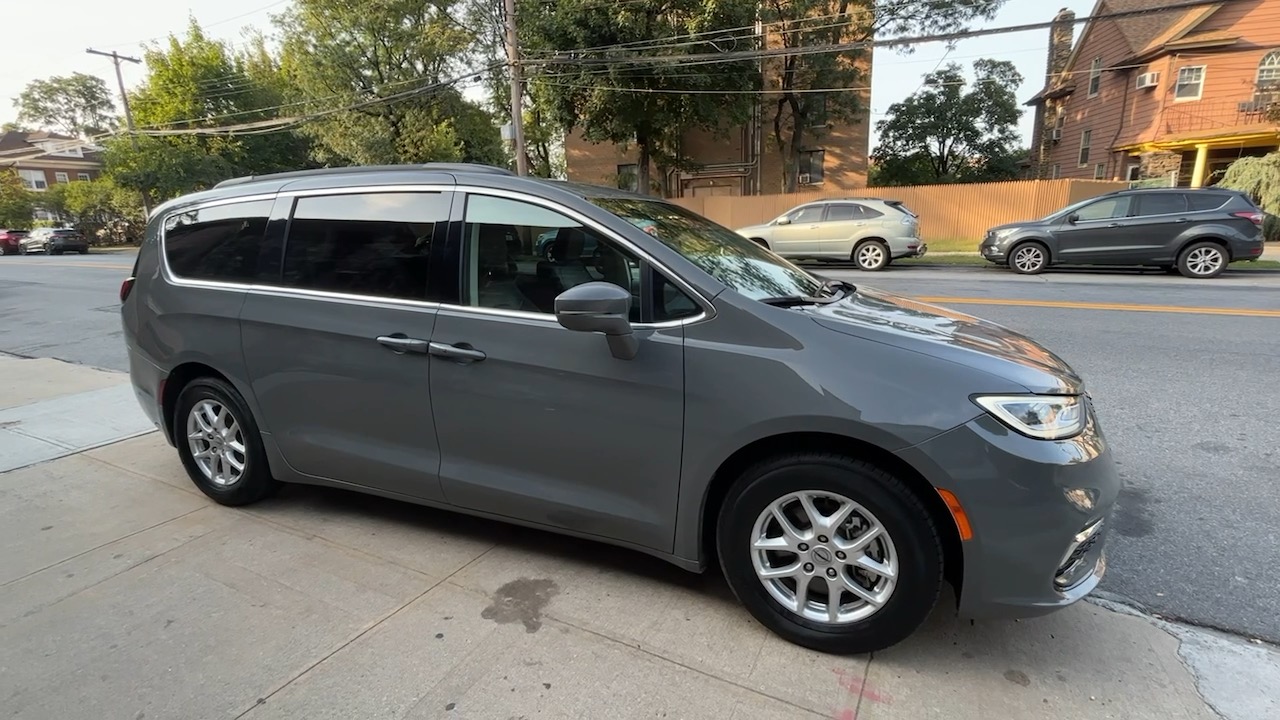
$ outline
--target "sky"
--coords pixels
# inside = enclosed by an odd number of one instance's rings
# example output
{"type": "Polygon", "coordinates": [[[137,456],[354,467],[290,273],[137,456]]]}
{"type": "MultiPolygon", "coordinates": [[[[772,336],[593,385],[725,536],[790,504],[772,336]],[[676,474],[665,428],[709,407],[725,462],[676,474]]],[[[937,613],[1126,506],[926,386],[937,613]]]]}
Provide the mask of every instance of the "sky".
{"type": "MultiPolygon", "coordinates": [[[[54,31],[6,32],[4,60],[0,60],[0,123],[16,119],[12,101],[31,80],[79,72],[99,75],[114,92],[116,84],[111,59],[84,53],[89,48],[141,57],[143,42],[163,41],[169,33],[184,33],[190,15],[196,18],[209,35],[238,45],[244,41],[243,28],[250,25],[269,30],[271,14],[282,12],[290,0],[193,0],[161,3],[154,0],[56,0],[56,16],[63,19],[53,24],[49,6],[34,2],[13,2],[5,9],[6,28],[28,28],[54,31]]],[[[940,43],[920,44],[911,55],[901,55],[891,50],[877,49],[872,80],[872,122],[878,121],[889,107],[918,89],[923,75],[950,61],[969,67],[978,57],[1013,61],[1025,79],[1017,94],[1021,102],[1032,96],[1044,84],[1048,29],[976,38],[958,43],[953,50],[940,43]]],[[[1009,0],[989,26],[1002,26],[1051,21],[1059,8],[1066,7],[1085,17],[1092,10],[1095,0],[1009,0]]],[[[125,85],[131,87],[145,79],[143,66],[124,62],[125,85]]],[[[1026,108],[1020,127],[1024,139],[1032,134],[1032,109],[1026,108]]]]}

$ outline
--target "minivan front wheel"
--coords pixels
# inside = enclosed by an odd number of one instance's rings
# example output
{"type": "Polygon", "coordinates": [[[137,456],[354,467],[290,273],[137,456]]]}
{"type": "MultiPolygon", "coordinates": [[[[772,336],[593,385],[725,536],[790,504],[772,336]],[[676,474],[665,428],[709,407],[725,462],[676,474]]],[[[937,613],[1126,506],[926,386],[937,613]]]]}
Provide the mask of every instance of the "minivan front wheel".
{"type": "Polygon", "coordinates": [[[1179,272],[1187,278],[1207,279],[1216,277],[1224,271],[1229,261],[1225,249],[1219,244],[1207,241],[1190,244],[1179,256],[1178,265],[1179,272]]]}
{"type": "Polygon", "coordinates": [[[220,504],[232,506],[248,504],[266,498],[279,486],[270,473],[258,428],[243,399],[236,389],[221,379],[210,377],[202,377],[192,381],[182,390],[177,400],[173,428],[180,458],[192,481],[202,492],[220,504]]]}
{"type": "Polygon", "coordinates": [[[889,249],[886,244],[878,240],[868,240],[860,243],[853,249],[852,259],[859,269],[865,271],[879,271],[889,265],[891,258],[889,249]]]}
{"type": "Polygon", "coordinates": [[[942,580],[942,549],[937,530],[919,499],[897,478],[873,465],[835,454],[801,453],[770,459],[748,469],[730,491],[722,504],[717,525],[717,547],[722,569],[736,596],[758,621],[788,641],[819,651],[843,654],[864,653],[888,647],[908,637],[927,617],[939,596],[942,580]]]}
{"type": "Polygon", "coordinates": [[[1026,242],[1014,248],[1008,265],[1017,272],[1023,274],[1037,274],[1041,272],[1048,266],[1049,256],[1047,248],[1038,242],[1026,242]]]}

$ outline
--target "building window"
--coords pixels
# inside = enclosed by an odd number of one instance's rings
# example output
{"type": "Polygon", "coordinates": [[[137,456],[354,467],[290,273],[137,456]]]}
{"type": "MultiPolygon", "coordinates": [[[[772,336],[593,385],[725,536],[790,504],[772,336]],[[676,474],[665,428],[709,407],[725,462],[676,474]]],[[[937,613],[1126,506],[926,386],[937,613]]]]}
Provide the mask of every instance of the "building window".
{"type": "Polygon", "coordinates": [[[1127,170],[1127,180],[1131,182],[1137,181],[1141,179],[1141,165],[1136,163],[1128,165],[1127,170]]]}
{"type": "Polygon", "coordinates": [[[633,192],[638,192],[639,187],[638,168],[638,164],[621,164],[617,166],[617,185],[619,189],[627,190],[633,192]]]}
{"type": "Polygon", "coordinates": [[[1051,179],[1057,180],[1061,178],[1061,166],[1058,164],[1053,164],[1051,170],[1051,179]]]}
{"type": "Polygon", "coordinates": [[[1265,55],[1259,64],[1256,78],[1255,101],[1265,103],[1280,101],[1280,50],[1276,50],[1265,55]]]}
{"type": "Polygon", "coordinates": [[[80,172],[76,174],[79,181],[87,181],[91,180],[90,174],[86,172],[80,172]]]}
{"type": "Polygon", "coordinates": [[[33,170],[19,169],[18,174],[24,185],[28,190],[39,191],[46,190],[48,186],[46,176],[43,170],[33,170]]]}
{"type": "Polygon", "coordinates": [[[68,173],[64,172],[55,172],[55,181],[58,183],[69,183],[69,178],[68,173]]]}
{"type": "Polygon", "coordinates": [[[1086,167],[1089,161],[1091,138],[1091,130],[1083,130],[1081,136],[1078,163],[1079,167],[1086,167]]]}
{"type": "Polygon", "coordinates": [[[1088,88],[1088,97],[1093,97],[1099,94],[1102,74],[1102,57],[1095,57],[1091,63],[1088,88]]]}
{"type": "Polygon", "coordinates": [[[1175,100],[1199,100],[1202,95],[1205,67],[1200,65],[1195,67],[1184,67],[1179,70],[1175,90],[1175,100]]]}
{"type": "Polygon", "coordinates": [[[1104,180],[1106,175],[1106,166],[1103,162],[1095,165],[1094,172],[1094,180],[1104,180]]]}
{"type": "Polygon", "coordinates": [[[808,150],[800,152],[798,174],[800,184],[816,184],[823,182],[824,172],[824,150],[808,150]]]}

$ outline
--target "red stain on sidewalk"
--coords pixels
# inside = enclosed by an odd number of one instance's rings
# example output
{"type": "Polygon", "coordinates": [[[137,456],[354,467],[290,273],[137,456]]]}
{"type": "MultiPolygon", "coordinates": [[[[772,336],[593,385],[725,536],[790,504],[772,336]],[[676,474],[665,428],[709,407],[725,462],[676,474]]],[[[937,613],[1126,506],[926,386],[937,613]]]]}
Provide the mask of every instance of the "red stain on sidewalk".
{"type": "MultiPolygon", "coordinates": [[[[872,685],[865,683],[861,676],[842,668],[836,668],[832,670],[836,675],[840,686],[847,690],[852,696],[878,703],[888,704],[892,703],[892,697],[887,693],[877,689],[872,685]]],[[[845,720],[843,717],[838,720],[845,720]]]]}

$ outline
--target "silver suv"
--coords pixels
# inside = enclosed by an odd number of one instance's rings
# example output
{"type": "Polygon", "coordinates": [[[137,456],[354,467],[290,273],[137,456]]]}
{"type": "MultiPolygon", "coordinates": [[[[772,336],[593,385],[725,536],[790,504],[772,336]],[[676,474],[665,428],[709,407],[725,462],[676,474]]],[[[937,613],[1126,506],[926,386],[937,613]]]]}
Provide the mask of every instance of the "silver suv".
{"type": "Polygon", "coordinates": [[[822,279],[695,213],[661,200],[611,189],[523,178],[490,167],[433,165],[322,170],[236,180],[165,204],[152,213],[132,276],[121,287],[123,329],[134,390],[143,408],[174,446],[193,484],[217,503],[240,506],[266,497],[283,482],[332,486],[537,527],[652,554],[694,572],[718,565],[737,597],[760,623],[791,641],[828,652],[865,652],[892,645],[918,628],[950,581],[964,617],[1039,614],[1072,604],[1097,586],[1105,567],[1103,548],[1120,482],[1082,381],[1063,360],[1024,336],[975,318],[873,290],[822,279]],[[539,251],[537,240],[549,232],[553,247],[539,251]]]}
{"type": "Polygon", "coordinates": [[[799,205],[768,223],[741,228],[736,232],[786,258],[853,261],[860,269],[870,271],[882,270],[895,259],[922,256],[927,252],[927,245],[920,239],[918,216],[899,201],[866,198],[826,199],[799,205]]]}

